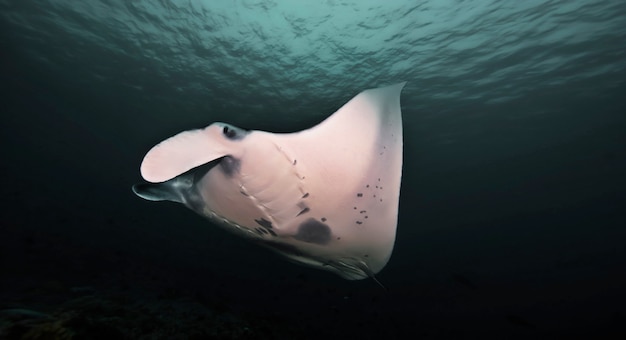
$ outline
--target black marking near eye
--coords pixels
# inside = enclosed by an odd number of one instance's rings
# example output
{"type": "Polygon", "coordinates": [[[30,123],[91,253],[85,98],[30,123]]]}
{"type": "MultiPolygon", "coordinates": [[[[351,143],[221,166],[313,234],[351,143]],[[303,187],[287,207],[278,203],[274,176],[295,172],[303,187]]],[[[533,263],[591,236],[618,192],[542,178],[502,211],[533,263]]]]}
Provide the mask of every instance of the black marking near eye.
{"type": "Polygon", "coordinates": [[[310,208],[306,207],[300,211],[296,216],[299,216],[310,211],[310,208]]]}
{"type": "Polygon", "coordinates": [[[357,224],[361,225],[363,223],[360,221],[356,221],[356,225],[357,224]]]}
{"type": "Polygon", "coordinates": [[[357,193],[357,197],[361,197],[364,195],[361,193],[357,193]]]}
{"type": "Polygon", "coordinates": [[[306,193],[301,197],[303,198],[307,198],[309,195],[308,191],[307,193],[306,193]]]}
{"type": "Polygon", "coordinates": [[[234,129],[228,126],[224,126],[223,129],[223,133],[227,138],[232,139],[236,139],[237,137],[237,131],[234,129]]]}
{"type": "Polygon", "coordinates": [[[327,219],[324,217],[322,217],[321,220],[323,222],[325,222],[327,219]]]}
{"type": "Polygon", "coordinates": [[[266,220],[263,218],[259,219],[255,219],[255,222],[259,224],[259,225],[268,229],[270,229],[272,228],[272,224],[271,222],[266,220]]]}
{"type": "Polygon", "coordinates": [[[320,222],[312,218],[310,218],[304,222],[298,227],[298,231],[294,238],[301,241],[309,243],[322,244],[320,245],[327,244],[330,240],[331,234],[331,230],[327,225],[320,222]]]}
{"type": "Polygon", "coordinates": [[[224,156],[219,163],[220,166],[225,175],[229,177],[233,176],[235,173],[239,171],[240,167],[240,160],[231,156],[224,156]]]}

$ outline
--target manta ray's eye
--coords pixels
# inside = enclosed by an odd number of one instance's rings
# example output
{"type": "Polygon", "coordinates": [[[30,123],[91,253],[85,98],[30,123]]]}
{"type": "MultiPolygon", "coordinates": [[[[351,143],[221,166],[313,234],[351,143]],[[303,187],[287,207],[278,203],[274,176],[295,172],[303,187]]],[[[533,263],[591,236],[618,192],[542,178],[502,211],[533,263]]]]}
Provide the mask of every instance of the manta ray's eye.
{"type": "Polygon", "coordinates": [[[236,138],[237,134],[236,130],[227,126],[224,126],[223,129],[223,133],[227,138],[232,139],[236,138]]]}

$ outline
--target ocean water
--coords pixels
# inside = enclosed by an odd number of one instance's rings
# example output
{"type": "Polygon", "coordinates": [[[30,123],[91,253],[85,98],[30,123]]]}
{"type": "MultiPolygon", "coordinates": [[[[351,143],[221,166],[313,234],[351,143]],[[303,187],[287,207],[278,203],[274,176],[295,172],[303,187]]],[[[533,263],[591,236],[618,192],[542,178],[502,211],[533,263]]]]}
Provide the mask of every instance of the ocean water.
{"type": "Polygon", "coordinates": [[[122,339],[293,338],[553,338],[626,337],[626,2],[619,0],[484,1],[480,0],[380,1],[251,1],[0,0],[0,158],[2,217],[0,221],[0,338],[122,339]],[[387,291],[371,280],[347,281],[330,273],[302,267],[228,233],[176,204],[146,202],[132,194],[131,185],[141,181],[139,166],[147,149],[172,134],[222,121],[246,128],[278,132],[299,131],[321,121],[362,90],[407,80],[401,99],[404,123],[404,162],[397,237],[393,257],[378,277],[387,291]]]}

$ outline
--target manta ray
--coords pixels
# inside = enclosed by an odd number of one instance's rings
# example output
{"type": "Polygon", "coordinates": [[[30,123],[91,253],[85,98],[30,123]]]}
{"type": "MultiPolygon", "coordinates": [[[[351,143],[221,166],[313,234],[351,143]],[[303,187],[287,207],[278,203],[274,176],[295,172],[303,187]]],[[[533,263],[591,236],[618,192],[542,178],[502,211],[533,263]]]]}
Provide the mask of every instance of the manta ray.
{"type": "Polygon", "coordinates": [[[133,190],[136,195],[149,201],[171,201],[180,203],[228,230],[272,250],[298,263],[333,272],[350,281],[373,277],[389,262],[395,241],[402,170],[402,149],[403,145],[400,94],[405,82],[367,90],[358,94],[333,114],[314,127],[294,133],[273,133],[255,130],[245,130],[226,123],[216,122],[202,129],[184,131],[155,145],[145,156],[140,168],[141,176],[148,182],[134,185],[133,190]]]}

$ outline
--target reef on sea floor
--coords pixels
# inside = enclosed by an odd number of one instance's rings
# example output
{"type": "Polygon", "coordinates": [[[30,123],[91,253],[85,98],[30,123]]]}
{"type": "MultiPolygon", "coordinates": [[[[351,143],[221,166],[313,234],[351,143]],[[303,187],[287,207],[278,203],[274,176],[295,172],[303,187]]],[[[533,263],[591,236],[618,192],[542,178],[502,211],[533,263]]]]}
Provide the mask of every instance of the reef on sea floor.
{"type": "Polygon", "coordinates": [[[0,338],[9,340],[14,339],[52,339],[61,340],[84,339],[215,339],[244,339],[264,337],[254,332],[249,324],[233,315],[216,312],[194,301],[182,299],[176,300],[137,302],[121,296],[112,297],[85,296],[69,300],[50,313],[46,313],[24,308],[9,308],[0,311],[0,338]]]}

